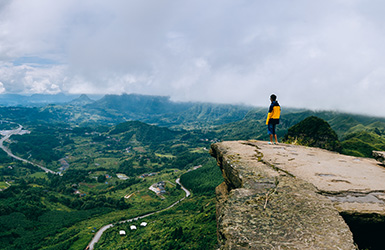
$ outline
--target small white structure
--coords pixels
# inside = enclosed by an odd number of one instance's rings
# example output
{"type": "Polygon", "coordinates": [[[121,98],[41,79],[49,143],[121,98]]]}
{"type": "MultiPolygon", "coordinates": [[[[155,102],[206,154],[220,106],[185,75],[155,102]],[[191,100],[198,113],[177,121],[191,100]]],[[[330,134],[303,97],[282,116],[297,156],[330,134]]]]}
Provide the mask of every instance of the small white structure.
{"type": "Polygon", "coordinates": [[[118,173],[116,174],[118,178],[122,180],[126,180],[130,178],[126,175],[121,173],[118,173]]]}
{"type": "Polygon", "coordinates": [[[138,228],[136,226],[132,225],[130,227],[131,230],[136,230],[138,228]]]}
{"type": "Polygon", "coordinates": [[[142,222],[140,225],[140,226],[145,227],[147,226],[147,223],[146,222],[142,222]]]}
{"type": "Polygon", "coordinates": [[[124,230],[120,230],[119,233],[121,236],[125,236],[126,234],[126,232],[124,230]]]}

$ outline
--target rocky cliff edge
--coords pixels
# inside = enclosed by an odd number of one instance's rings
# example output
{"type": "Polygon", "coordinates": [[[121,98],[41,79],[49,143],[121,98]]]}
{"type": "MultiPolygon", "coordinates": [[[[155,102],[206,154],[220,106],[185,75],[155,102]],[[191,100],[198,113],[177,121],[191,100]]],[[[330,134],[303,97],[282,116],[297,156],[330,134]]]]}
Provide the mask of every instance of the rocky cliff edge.
{"type": "Polygon", "coordinates": [[[213,144],[210,151],[212,156],[216,158],[225,180],[216,190],[217,194],[217,212],[218,238],[220,249],[356,249],[351,232],[341,216],[340,212],[385,214],[385,168],[372,159],[358,158],[346,156],[320,149],[285,144],[271,145],[261,141],[233,141],[213,144]]]}

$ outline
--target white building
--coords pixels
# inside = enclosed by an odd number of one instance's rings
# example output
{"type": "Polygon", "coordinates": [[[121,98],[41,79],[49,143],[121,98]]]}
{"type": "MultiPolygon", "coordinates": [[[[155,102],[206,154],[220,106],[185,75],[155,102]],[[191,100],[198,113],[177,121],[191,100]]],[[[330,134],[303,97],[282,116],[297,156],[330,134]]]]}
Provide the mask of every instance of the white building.
{"type": "Polygon", "coordinates": [[[121,236],[125,236],[126,234],[126,232],[124,230],[120,230],[119,233],[121,236]]]}

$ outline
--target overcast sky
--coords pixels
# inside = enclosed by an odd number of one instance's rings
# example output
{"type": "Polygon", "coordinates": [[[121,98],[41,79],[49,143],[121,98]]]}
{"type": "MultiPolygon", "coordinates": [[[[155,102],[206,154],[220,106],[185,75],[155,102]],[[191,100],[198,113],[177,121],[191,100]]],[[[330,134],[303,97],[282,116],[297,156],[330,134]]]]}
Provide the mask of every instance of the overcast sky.
{"type": "Polygon", "coordinates": [[[166,95],[177,101],[201,101],[227,103],[241,103],[259,106],[269,106],[269,94],[276,93],[282,106],[344,111],[385,116],[385,0],[324,0],[320,1],[298,0],[209,0],[81,0],[0,0],[0,92],[29,94],[36,93],[74,93],[111,94],[132,93],[166,95]]]}

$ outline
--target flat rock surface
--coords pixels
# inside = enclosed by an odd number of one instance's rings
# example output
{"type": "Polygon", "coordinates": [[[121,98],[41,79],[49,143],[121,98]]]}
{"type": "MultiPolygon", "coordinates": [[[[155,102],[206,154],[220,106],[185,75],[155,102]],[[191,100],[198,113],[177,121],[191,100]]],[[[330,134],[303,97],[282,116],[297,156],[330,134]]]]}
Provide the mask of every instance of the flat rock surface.
{"type": "Polygon", "coordinates": [[[323,193],[332,200],[340,211],[351,212],[385,214],[385,167],[374,159],[353,157],[340,154],[321,149],[287,144],[270,145],[266,142],[258,141],[252,141],[248,143],[255,145],[263,155],[263,161],[277,168],[287,172],[312,184],[322,193],[323,193]]]}
{"type": "Polygon", "coordinates": [[[338,192],[347,191],[367,192],[379,190],[385,191],[385,168],[379,164],[376,160],[367,158],[360,158],[344,155],[317,148],[306,147],[287,144],[269,145],[264,142],[256,141],[254,145],[258,146],[263,154],[263,159],[279,168],[289,172],[298,177],[310,182],[322,191],[338,192]]]}

